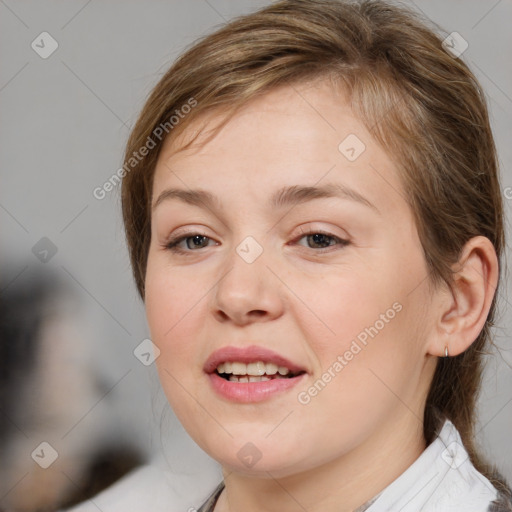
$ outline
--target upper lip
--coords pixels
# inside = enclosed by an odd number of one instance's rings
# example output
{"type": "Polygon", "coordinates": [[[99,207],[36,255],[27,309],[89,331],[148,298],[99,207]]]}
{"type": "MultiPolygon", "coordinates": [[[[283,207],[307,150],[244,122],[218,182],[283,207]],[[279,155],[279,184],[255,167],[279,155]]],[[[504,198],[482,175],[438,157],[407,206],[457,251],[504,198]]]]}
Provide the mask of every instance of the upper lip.
{"type": "Polygon", "coordinates": [[[266,363],[273,363],[279,366],[286,367],[293,373],[298,373],[305,372],[305,369],[273,351],[257,345],[252,345],[244,348],[232,346],[227,346],[213,352],[208,358],[204,366],[204,371],[209,374],[214,372],[219,364],[226,362],[240,362],[248,364],[253,362],[262,361],[266,363]]]}

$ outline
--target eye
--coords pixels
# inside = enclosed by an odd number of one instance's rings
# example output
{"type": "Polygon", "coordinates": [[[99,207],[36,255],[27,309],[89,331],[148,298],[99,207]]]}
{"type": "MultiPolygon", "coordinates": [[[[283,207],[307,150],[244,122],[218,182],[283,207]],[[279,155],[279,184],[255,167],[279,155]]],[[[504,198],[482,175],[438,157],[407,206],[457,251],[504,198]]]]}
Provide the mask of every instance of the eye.
{"type": "MultiPolygon", "coordinates": [[[[209,237],[203,234],[194,232],[176,236],[170,239],[165,245],[165,249],[177,253],[186,254],[207,247],[213,240],[209,237]]],[[[343,247],[349,244],[349,241],[335,236],[330,233],[316,230],[304,233],[294,241],[296,243],[302,239],[306,239],[307,247],[317,250],[314,252],[323,252],[322,249],[326,249],[337,245],[343,247]]],[[[299,243],[297,245],[304,245],[299,243]]]]}
{"type": "MultiPolygon", "coordinates": [[[[325,249],[337,245],[343,247],[349,244],[349,240],[342,239],[331,234],[323,231],[314,230],[309,232],[303,233],[301,237],[295,240],[299,241],[305,238],[309,248],[316,249],[325,249]]],[[[297,245],[303,245],[302,243],[297,245]]],[[[323,252],[321,251],[315,251],[318,252],[323,252]]]]}
{"type": "Polygon", "coordinates": [[[198,233],[186,233],[186,234],[172,238],[169,240],[165,246],[166,249],[177,253],[186,253],[190,252],[206,247],[211,239],[205,235],[198,233]],[[185,248],[180,245],[185,244],[185,248]]]}

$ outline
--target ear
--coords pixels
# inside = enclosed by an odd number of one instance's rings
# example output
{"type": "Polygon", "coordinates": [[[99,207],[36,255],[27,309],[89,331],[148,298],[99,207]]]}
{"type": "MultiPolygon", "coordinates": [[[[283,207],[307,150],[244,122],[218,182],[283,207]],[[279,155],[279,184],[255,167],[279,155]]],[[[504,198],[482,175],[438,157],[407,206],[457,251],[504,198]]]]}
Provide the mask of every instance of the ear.
{"type": "Polygon", "coordinates": [[[485,324],[498,282],[499,273],[497,256],[494,247],[488,238],[482,236],[478,236],[470,239],[464,246],[459,260],[454,266],[453,282],[451,289],[447,288],[437,294],[438,306],[435,330],[436,334],[430,343],[428,352],[432,355],[444,357],[446,346],[449,356],[455,356],[464,352],[477,338],[485,324]]]}

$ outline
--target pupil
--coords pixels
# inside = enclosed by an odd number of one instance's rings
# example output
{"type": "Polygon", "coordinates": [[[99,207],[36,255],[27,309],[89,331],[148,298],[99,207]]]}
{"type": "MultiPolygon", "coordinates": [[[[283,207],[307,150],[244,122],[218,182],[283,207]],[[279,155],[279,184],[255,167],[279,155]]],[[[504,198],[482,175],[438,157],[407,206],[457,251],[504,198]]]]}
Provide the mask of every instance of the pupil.
{"type": "Polygon", "coordinates": [[[329,246],[328,241],[324,240],[327,238],[326,235],[319,233],[311,235],[310,235],[313,239],[313,243],[316,244],[325,245],[329,246]]]}
{"type": "Polygon", "coordinates": [[[197,247],[201,245],[201,240],[207,238],[201,235],[194,235],[196,236],[192,237],[193,244],[196,248],[197,247]]]}

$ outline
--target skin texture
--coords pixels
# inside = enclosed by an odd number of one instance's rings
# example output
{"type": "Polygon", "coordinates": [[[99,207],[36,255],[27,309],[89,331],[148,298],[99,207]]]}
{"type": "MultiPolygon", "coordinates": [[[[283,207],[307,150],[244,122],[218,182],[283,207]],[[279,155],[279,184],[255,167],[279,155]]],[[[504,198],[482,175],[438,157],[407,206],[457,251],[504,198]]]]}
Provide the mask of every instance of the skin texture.
{"type": "Polygon", "coordinates": [[[178,199],[163,200],[154,210],[146,280],[146,308],[152,339],[161,351],[157,366],[163,389],[178,418],[196,442],[223,466],[226,485],[215,510],[338,510],[352,510],[376,495],[411,465],[426,447],[422,432],[423,408],[437,359],[448,345],[451,356],[461,352],[475,339],[484,323],[497,279],[497,262],[491,243],[481,236],[471,240],[464,251],[455,289],[431,287],[417,231],[392,159],[373,139],[353,113],[341,93],[323,81],[278,88],[245,106],[214,138],[205,144],[202,135],[190,150],[176,151],[188,137],[220,119],[218,112],[189,125],[180,137],[166,142],[158,160],[153,189],[153,203],[166,188],[205,189],[219,197],[219,206],[214,209],[186,204],[178,199]],[[242,347],[255,344],[273,350],[305,369],[308,374],[292,389],[257,403],[232,403],[214,393],[202,366],[213,351],[226,346],[242,347]],[[328,183],[342,184],[360,192],[376,209],[346,198],[320,198],[275,210],[267,205],[270,195],[281,187],[295,185],[320,186],[328,183]],[[339,372],[332,367],[364,329],[374,325],[395,304],[400,308],[351,360],[339,372]],[[351,163],[337,146],[350,134],[354,133],[367,148],[351,163]],[[253,263],[247,263],[235,250],[247,236],[253,237],[264,251],[253,263]],[[298,400],[330,367],[335,376],[305,405],[298,400]],[[190,238],[179,243],[185,254],[172,252],[165,246],[174,234],[202,235],[198,249],[190,238]],[[250,468],[236,454],[250,442],[262,457],[250,468]],[[303,233],[327,232],[333,238],[313,239],[303,233]]]}

